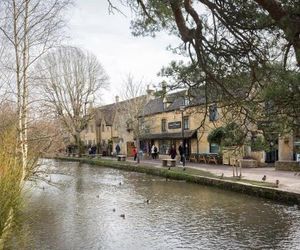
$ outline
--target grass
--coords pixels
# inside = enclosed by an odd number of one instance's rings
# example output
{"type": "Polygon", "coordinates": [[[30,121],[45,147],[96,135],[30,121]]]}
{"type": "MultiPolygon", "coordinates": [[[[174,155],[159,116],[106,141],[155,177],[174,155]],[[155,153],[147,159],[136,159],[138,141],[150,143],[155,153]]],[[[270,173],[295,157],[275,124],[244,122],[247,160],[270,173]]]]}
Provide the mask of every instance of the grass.
{"type": "Polygon", "coordinates": [[[231,177],[226,177],[223,179],[233,181],[241,183],[249,184],[257,186],[266,187],[274,188],[278,188],[278,186],[274,183],[259,181],[244,179],[235,178],[231,177]]]}
{"type": "Polygon", "coordinates": [[[217,175],[210,172],[199,169],[191,168],[186,167],[184,172],[182,167],[171,167],[169,171],[167,167],[162,167],[158,165],[155,166],[151,164],[147,163],[136,164],[132,162],[126,161],[118,161],[107,159],[79,158],[81,159],[75,158],[71,158],[77,160],[82,160],[86,163],[97,165],[103,165],[109,167],[121,169],[128,171],[135,171],[152,174],[155,174],[153,171],[156,171],[156,176],[157,175],[171,177],[171,176],[177,179],[181,178],[182,179],[186,179],[187,176],[198,176],[203,177],[214,178],[219,180],[230,181],[236,183],[251,185],[261,187],[277,188],[277,185],[274,183],[258,181],[245,179],[241,179],[232,177],[227,177],[221,178],[217,175]]]}

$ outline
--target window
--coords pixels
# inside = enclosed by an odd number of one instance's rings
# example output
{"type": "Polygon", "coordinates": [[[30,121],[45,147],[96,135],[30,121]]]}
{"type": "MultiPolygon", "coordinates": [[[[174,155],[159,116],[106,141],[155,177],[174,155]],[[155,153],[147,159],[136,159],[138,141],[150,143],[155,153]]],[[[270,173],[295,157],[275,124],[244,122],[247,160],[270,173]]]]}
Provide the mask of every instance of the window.
{"type": "Polygon", "coordinates": [[[162,119],[161,122],[161,131],[164,132],[166,131],[166,119],[162,119]]]}
{"type": "Polygon", "coordinates": [[[102,125],[102,132],[106,131],[105,130],[105,127],[103,123],[102,125]]]}
{"type": "Polygon", "coordinates": [[[168,154],[168,151],[170,147],[171,143],[171,141],[167,140],[160,140],[159,143],[159,153],[162,154],[168,154]]]}
{"type": "Polygon", "coordinates": [[[209,106],[209,121],[214,121],[218,120],[218,112],[217,107],[214,103],[214,105],[209,106]]]}
{"type": "Polygon", "coordinates": [[[210,143],[210,153],[219,153],[220,149],[219,145],[215,143],[210,143]]]}
{"type": "Polygon", "coordinates": [[[183,128],[184,130],[188,130],[189,128],[189,117],[187,116],[185,117],[183,117],[183,128]]]}

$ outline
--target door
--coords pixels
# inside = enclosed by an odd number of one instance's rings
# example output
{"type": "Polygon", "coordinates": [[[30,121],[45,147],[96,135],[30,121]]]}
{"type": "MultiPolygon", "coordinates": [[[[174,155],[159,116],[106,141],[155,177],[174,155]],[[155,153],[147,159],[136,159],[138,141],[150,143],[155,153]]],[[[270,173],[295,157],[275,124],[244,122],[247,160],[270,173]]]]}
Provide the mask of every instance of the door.
{"type": "Polygon", "coordinates": [[[129,157],[133,157],[133,148],[135,147],[134,142],[127,142],[127,156],[129,157]]]}

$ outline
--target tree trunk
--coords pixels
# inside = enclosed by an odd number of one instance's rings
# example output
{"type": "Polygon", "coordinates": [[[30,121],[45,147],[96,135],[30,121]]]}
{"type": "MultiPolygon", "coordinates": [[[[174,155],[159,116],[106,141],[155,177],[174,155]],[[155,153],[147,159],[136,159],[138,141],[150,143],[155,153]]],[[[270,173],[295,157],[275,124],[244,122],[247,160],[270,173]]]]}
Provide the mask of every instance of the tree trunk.
{"type": "Polygon", "coordinates": [[[76,135],[74,136],[78,151],[78,157],[81,157],[82,155],[82,145],[80,135],[80,133],[76,133],[76,135]]]}
{"type": "Polygon", "coordinates": [[[141,163],[140,162],[140,145],[139,134],[136,139],[137,147],[137,164],[141,163]]]}

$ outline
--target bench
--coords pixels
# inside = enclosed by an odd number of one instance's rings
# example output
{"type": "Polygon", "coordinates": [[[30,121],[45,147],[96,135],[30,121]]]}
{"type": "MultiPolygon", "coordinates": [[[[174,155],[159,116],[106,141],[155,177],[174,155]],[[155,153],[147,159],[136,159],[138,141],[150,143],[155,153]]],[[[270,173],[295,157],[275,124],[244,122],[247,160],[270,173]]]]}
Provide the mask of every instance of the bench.
{"type": "Polygon", "coordinates": [[[165,167],[169,167],[167,166],[172,167],[176,167],[176,159],[162,159],[162,166],[165,167]]]}
{"type": "Polygon", "coordinates": [[[217,156],[215,155],[210,155],[206,156],[208,157],[208,163],[211,163],[218,164],[217,160],[217,156]]]}
{"type": "Polygon", "coordinates": [[[192,162],[197,162],[197,156],[195,155],[191,155],[189,159],[191,163],[192,162]]]}
{"type": "Polygon", "coordinates": [[[126,159],[126,155],[117,155],[117,161],[125,161],[126,159]]]}
{"type": "Polygon", "coordinates": [[[207,163],[206,158],[204,154],[200,154],[198,158],[198,162],[201,163],[199,162],[204,162],[206,164],[207,163]]]}

